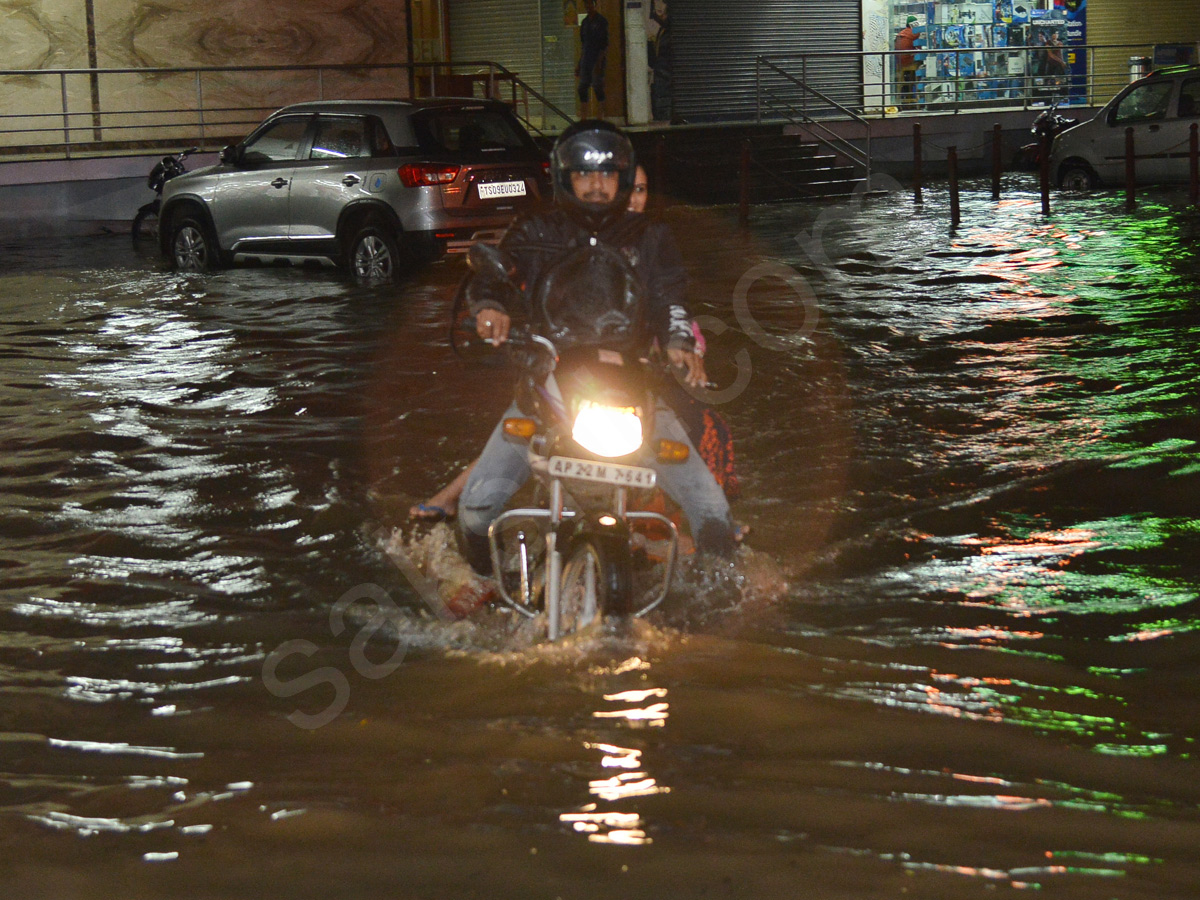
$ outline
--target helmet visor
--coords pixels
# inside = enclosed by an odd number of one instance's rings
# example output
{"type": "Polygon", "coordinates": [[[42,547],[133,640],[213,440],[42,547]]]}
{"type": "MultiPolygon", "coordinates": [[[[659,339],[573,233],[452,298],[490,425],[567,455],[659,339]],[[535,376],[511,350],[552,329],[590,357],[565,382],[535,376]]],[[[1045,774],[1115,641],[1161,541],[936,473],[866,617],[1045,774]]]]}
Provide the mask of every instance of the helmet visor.
{"type": "Polygon", "coordinates": [[[579,132],[556,146],[554,164],[559,171],[598,172],[624,172],[631,168],[633,160],[632,147],[626,138],[614,132],[598,130],[579,132]]]}

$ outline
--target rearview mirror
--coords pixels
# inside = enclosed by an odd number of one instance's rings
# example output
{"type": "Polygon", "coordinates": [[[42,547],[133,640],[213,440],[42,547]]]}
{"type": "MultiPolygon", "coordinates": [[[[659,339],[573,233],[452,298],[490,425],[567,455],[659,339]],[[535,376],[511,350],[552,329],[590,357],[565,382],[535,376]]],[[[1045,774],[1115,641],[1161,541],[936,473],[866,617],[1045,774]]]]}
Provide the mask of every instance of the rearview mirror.
{"type": "Polygon", "coordinates": [[[504,280],[510,279],[515,272],[516,267],[508,255],[495,246],[478,242],[471,245],[467,253],[467,261],[473,273],[486,279],[492,278],[504,280]]]}
{"type": "Polygon", "coordinates": [[[243,159],[243,148],[239,145],[230,145],[225,147],[221,150],[219,158],[223,164],[235,165],[240,165],[243,159]]]}

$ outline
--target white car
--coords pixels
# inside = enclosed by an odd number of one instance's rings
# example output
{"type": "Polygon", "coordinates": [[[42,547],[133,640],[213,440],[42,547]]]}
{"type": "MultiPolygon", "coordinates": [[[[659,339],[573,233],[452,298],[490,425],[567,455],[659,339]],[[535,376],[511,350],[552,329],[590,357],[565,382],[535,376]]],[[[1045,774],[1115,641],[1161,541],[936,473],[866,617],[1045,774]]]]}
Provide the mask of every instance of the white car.
{"type": "Polygon", "coordinates": [[[1070,190],[1086,190],[1105,185],[1121,185],[1125,180],[1126,128],[1133,128],[1136,178],[1139,184],[1181,182],[1189,181],[1189,146],[1191,125],[1200,122],[1200,66],[1164,68],[1132,83],[1106,104],[1094,118],[1063,131],[1054,138],[1050,160],[1052,177],[1058,186],[1070,190]]]}

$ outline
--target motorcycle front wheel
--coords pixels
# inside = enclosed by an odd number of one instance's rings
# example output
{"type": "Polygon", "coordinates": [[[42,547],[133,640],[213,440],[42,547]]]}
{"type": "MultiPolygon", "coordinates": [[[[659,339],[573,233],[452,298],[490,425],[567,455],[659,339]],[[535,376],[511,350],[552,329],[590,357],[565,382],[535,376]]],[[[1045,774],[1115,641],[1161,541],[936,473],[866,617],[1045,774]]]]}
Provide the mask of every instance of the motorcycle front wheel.
{"type": "Polygon", "coordinates": [[[630,576],[628,555],[617,552],[604,541],[589,537],[576,541],[567,555],[560,580],[559,619],[559,633],[564,635],[581,630],[606,614],[625,614],[630,606],[630,576]]]}

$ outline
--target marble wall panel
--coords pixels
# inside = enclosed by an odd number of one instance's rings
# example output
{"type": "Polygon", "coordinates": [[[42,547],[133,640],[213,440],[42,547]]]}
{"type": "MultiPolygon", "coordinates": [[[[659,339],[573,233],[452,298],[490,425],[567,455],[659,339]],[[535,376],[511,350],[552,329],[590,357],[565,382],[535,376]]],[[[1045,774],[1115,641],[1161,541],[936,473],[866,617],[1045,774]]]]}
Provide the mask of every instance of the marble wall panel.
{"type": "Polygon", "coordinates": [[[84,0],[0,0],[0,66],[4,69],[81,68],[88,66],[86,11],[84,0]]]}
{"type": "Polygon", "coordinates": [[[407,61],[406,0],[205,0],[106,0],[97,8],[96,21],[100,65],[157,67],[379,63],[407,61]]]}
{"type": "MultiPolygon", "coordinates": [[[[9,70],[38,70],[48,68],[82,68],[88,65],[85,8],[81,0],[0,0],[0,67],[9,70]]],[[[6,116],[17,115],[23,118],[0,120],[0,145],[62,140],[63,82],[56,76],[0,75],[0,109],[6,116]]],[[[91,92],[87,80],[67,79],[68,109],[89,110],[91,92]]]]}
{"type": "MultiPolygon", "coordinates": [[[[98,68],[189,68],[238,66],[371,65],[408,62],[406,0],[142,0],[94,0],[94,53],[98,68]]],[[[137,140],[186,134],[201,102],[206,108],[205,123],[225,135],[241,135],[266,112],[292,102],[324,97],[408,96],[408,72],[365,69],[348,75],[308,72],[205,73],[201,76],[146,72],[102,76],[94,85],[87,79],[68,79],[68,110],[82,114],[75,124],[93,125],[93,95],[99,98],[102,131],[74,139],[137,140]]],[[[0,66],[4,69],[85,68],[89,66],[88,0],[0,0],[0,66]]],[[[55,76],[0,76],[0,145],[41,142],[12,132],[51,121],[32,117],[38,113],[57,112],[58,138],[47,132],[46,143],[61,139],[62,84],[55,76]]]]}

